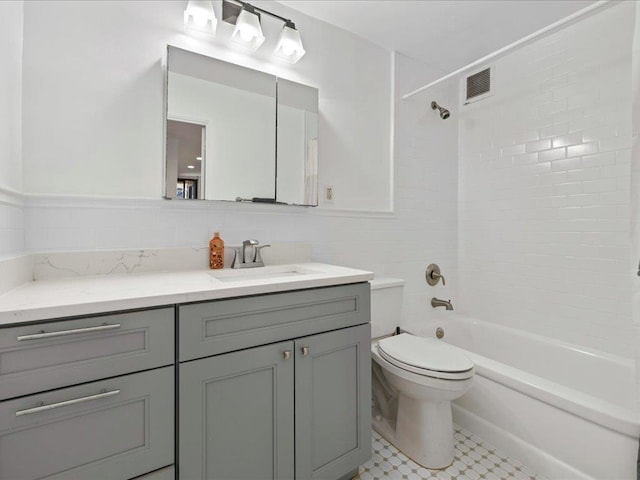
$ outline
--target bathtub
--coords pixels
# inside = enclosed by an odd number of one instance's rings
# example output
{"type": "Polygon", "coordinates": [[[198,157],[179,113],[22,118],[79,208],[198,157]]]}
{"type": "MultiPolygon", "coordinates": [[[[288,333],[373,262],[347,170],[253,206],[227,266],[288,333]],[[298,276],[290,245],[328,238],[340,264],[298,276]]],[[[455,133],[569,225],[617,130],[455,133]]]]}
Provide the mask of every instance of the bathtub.
{"type": "Polygon", "coordinates": [[[476,365],[476,375],[471,390],[453,404],[454,422],[475,433],[509,455],[520,460],[549,479],[590,479],[609,480],[636,479],[636,463],[640,425],[633,360],[482,321],[454,312],[439,312],[438,320],[404,325],[403,329],[416,335],[434,338],[437,326],[444,329],[443,341],[463,349],[476,365]]]}

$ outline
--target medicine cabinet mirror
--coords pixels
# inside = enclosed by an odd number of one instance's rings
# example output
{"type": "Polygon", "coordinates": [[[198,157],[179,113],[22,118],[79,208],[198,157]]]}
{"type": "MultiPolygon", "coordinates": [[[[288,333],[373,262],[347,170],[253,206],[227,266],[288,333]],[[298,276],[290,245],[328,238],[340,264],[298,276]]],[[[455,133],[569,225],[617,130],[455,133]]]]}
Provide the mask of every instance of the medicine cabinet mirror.
{"type": "Polygon", "coordinates": [[[318,137],[318,89],[279,78],[275,76],[170,46],[168,50],[165,168],[165,197],[173,199],[198,199],[317,206],[318,137]]]}

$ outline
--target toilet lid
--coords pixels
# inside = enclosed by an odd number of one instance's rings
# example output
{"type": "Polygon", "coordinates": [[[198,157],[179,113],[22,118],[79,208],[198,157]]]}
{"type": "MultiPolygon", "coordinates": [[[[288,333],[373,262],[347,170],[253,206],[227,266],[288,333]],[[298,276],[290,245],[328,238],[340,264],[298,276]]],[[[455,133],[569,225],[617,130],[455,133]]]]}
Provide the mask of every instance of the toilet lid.
{"type": "Polygon", "coordinates": [[[418,369],[438,372],[451,373],[466,372],[474,368],[474,364],[463,352],[455,347],[435,339],[419,337],[406,333],[379,340],[378,345],[380,353],[387,357],[401,363],[418,369]]]}

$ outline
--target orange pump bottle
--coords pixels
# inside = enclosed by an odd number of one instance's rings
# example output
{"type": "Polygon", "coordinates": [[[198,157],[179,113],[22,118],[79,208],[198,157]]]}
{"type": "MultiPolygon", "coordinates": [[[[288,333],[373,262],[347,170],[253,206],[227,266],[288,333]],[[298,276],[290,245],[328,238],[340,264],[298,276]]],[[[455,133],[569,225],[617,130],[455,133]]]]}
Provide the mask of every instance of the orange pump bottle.
{"type": "Polygon", "coordinates": [[[209,259],[210,269],[222,269],[224,266],[224,241],[220,237],[219,232],[214,232],[214,237],[210,240],[209,245],[209,259]]]}

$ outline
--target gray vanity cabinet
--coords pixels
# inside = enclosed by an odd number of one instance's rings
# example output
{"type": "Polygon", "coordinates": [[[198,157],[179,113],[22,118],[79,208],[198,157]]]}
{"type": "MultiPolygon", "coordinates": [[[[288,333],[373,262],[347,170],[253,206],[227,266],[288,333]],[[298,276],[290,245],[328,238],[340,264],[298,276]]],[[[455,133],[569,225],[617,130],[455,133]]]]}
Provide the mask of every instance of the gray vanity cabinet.
{"type": "Polygon", "coordinates": [[[180,478],[185,480],[276,479],[339,479],[370,459],[371,452],[370,407],[370,356],[370,328],[369,324],[189,362],[180,366],[180,478]]]}
{"type": "Polygon", "coordinates": [[[181,479],[236,480],[294,479],[294,373],[293,342],[289,341],[203,359],[180,365],[180,439],[179,470],[181,479]]]}
{"type": "Polygon", "coordinates": [[[282,479],[311,480],[335,480],[344,478],[369,459],[371,454],[370,407],[370,325],[369,286],[365,283],[180,306],[179,315],[180,348],[179,387],[179,478],[183,480],[282,479]],[[191,360],[195,352],[208,357],[191,360]]]}

